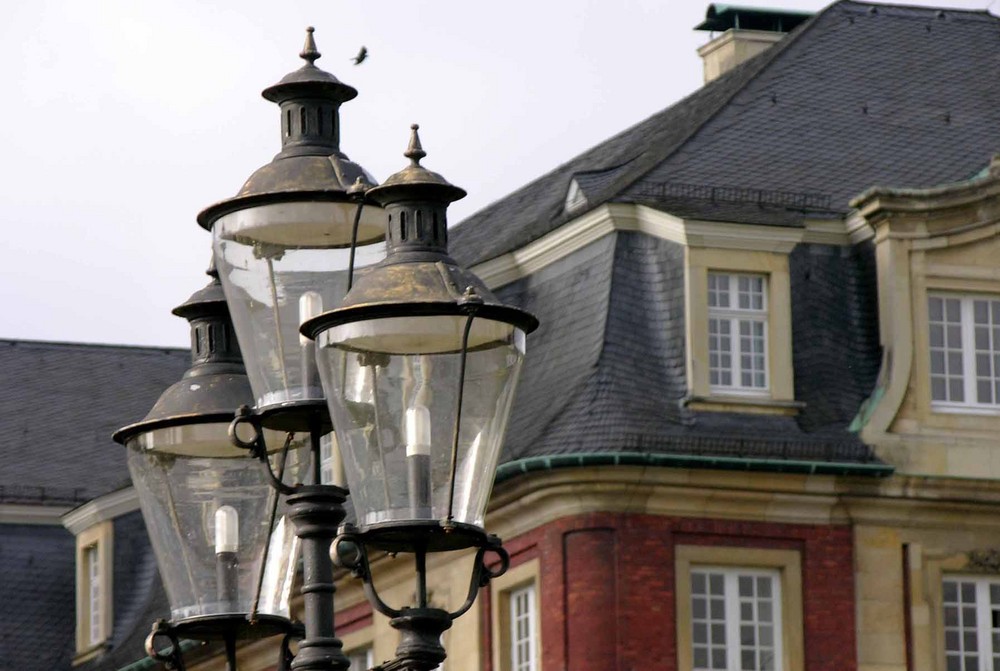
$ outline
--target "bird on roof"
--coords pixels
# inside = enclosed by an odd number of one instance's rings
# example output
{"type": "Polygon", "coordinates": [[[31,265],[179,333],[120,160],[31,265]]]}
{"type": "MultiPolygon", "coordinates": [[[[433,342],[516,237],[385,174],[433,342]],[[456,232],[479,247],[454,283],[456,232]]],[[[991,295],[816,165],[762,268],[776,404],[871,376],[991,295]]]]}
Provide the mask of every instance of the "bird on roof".
{"type": "Polygon", "coordinates": [[[366,59],[368,55],[368,49],[362,45],[357,55],[351,59],[355,65],[359,65],[366,59]]]}

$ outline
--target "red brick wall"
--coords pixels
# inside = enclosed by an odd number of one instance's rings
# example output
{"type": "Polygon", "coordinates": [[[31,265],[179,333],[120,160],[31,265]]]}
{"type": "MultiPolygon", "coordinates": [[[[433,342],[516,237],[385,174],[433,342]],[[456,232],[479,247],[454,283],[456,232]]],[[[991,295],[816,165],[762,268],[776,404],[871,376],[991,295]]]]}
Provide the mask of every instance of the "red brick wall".
{"type": "MultiPolygon", "coordinates": [[[[802,558],[804,636],[806,671],[853,671],[856,666],[852,533],[847,525],[802,525],[597,513],[561,519],[504,542],[514,566],[537,557],[541,567],[540,606],[544,671],[675,671],[676,645],[674,590],[674,545],[703,545],[798,550],[802,558]]],[[[489,596],[487,587],[479,606],[483,610],[483,668],[492,671],[489,596]]]]}

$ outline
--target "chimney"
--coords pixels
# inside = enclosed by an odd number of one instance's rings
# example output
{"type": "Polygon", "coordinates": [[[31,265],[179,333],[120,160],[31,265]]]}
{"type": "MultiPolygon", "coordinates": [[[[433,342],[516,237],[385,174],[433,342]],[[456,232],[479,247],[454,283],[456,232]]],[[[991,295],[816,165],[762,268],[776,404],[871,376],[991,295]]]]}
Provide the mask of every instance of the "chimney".
{"type": "Polygon", "coordinates": [[[710,4],[704,21],[694,29],[712,32],[712,39],[697,50],[703,60],[705,84],[710,82],[741,63],[761,53],[780,40],[789,32],[812,16],[809,12],[715,4],[710,4]]]}

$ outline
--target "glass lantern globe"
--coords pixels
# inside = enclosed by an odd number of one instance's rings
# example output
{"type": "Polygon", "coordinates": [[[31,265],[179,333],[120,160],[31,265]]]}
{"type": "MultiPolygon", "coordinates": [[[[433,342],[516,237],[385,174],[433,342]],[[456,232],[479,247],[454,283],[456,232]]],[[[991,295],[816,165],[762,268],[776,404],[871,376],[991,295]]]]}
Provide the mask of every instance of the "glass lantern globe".
{"type": "MultiPolygon", "coordinates": [[[[190,637],[202,639],[261,636],[290,630],[289,597],[297,559],[298,543],[282,505],[276,505],[278,495],[262,463],[246,450],[235,447],[229,437],[230,421],[239,407],[253,402],[251,391],[214,263],[209,272],[213,281],[172,312],[190,321],[192,344],[192,364],[181,379],[164,391],[144,419],[118,430],[112,438],[128,447],[128,465],[170,605],[173,625],[190,637]],[[255,625],[246,622],[251,611],[258,614],[255,625]]],[[[293,440],[284,448],[286,434],[265,430],[272,470],[289,483],[307,478],[310,462],[310,439],[293,440]]]]}
{"type": "MultiPolygon", "coordinates": [[[[340,443],[341,454],[359,525],[363,531],[380,531],[381,542],[391,549],[396,531],[422,522],[436,526],[439,520],[473,531],[481,530],[524,352],[525,331],[508,323],[487,319],[473,319],[463,371],[462,338],[467,317],[451,315],[394,317],[350,322],[326,329],[317,336],[321,375],[329,392],[328,400],[340,443]]],[[[460,541],[457,535],[440,541],[460,541]]]]}
{"type": "MultiPolygon", "coordinates": [[[[357,205],[348,203],[306,201],[268,204],[238,210],[219,217],[213,224],[213,241],[220,274],[248,370],[258,412],[304,401],[323,402],[324,395],[316,370],[313,343],[299,334],[300,323],[338,305],[347,290],[352,222],[357,205]]],[[[355,269],[369,265],[383,258],[384,213],[378,207],[365,207],[359,225],[355,269]]]]}
{"type": "MultiPolygon", "coordinates": [[[[278,493],[271,486],[259,462],[229,442],[227,422],[166,426],[137,433],[127,440],[128,464],[171,607],[171,619],[177,624],[211,617],[249,614],[257,598],[257,614],[289,618],[289,599],[297,556],[297,540],[283,508],[279,504],[272,528],[271,511],[278,493]]],[[[309,463],[307,441],[293,444],[284,458],[280,450],[268,456],[276,473],[284,460],[284,475],[290,480],[305,478],[309,463]]],[[[273,445],[283,445],[282,435],[269,435],[273,445]]]]}
{"type": "Polygon", "coordinates": [[[446,206],[466,193],[419,164],[424,153],[414,124],[406,153],[412,164],[367,193],[386,210],[387,258],[360,276],[341,306],[303,323],[302,333],[316,340],[320,370],[359,527],[366,545],[390,551],[436,551],[482,544],[485,538],[484,517],[524,354],[525,334],[537,327],[538,321],[526,311],[501,303],[475,275],[457,265],[447,254],[446,206]]]}
{"type": "Polygon", "coordinates": [[[298,335],[301,322],[339,305],[350,284],[351,268],[360,269],[384,258],[384,211],[363,194],[375,182],[370,175],[340,150],[340,104],[357,96],[357,91],[313,64],[319,57],[310,28],[301,56],[307,63],[264,91],[263,96],[281,108],[282,149],[271,161],[254,172],[235,197],[211,206],[199,214],[198,222],[213,233],[214,253],[252,387],[257,411],[268,427],[305,431],[304,415],[295,411],[298,407],[316,405],[326,413],[312,342],[298,335]]]}

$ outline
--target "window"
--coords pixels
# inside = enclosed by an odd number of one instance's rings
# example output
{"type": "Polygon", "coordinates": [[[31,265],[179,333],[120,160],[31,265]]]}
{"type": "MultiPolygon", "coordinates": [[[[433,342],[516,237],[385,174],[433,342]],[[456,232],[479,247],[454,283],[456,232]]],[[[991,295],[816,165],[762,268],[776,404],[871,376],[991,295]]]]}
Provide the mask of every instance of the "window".
{"type": "Polygon", "coordinates": [[[494,596],[491,600],[491,614],[493,637],[493,668],[497,671],[538,671],[541,667],[542,648],[541,623],[538,614],[541,610],[540,579],[540,564],[538,559],[532,559],[510,569],[491,582],[490,588],[494,596]]]}
{"type": "Polygon", "coordinates": [[[1000,671],[1000,578],[980,578],[968,577],[943,580],[943,603],[946,667],[947,671],[1000,671]]]}
{"type": "Polygon", "coordinates": [[[677,671],[781,671],[804,668],[801,557],[797,550],[715,546],[679,545],[675,547],[676,626],[678,646],[677,671]]]}
{"type": "Polygon", "coordinates": [[[366,671],[374,666],[374,656],[372,647],[362,649],[349,653],[348,657],[350,661],[349,671],[366,671]]]}
{"type": "Polygon", "coordinates": [[[933,407],[940,409],[995,409],[1000,407],[1000,298],[947,295],[929,295],[928,302],[931,395],[933,407]]]}
{"type": "Polygon", "coordinates": [[[90,527],[78,534],[76,539],[77,611],[76,643],[77,655],[73,662],[80,663],[100,653],[111,634],[112,558],[113,525],[109,520],[90,527]]]}
{"type": "Polygon", "coordinates": [[[713,391],[753,393],[766,391],[768,387],[767,372],[767,323],[766,276],[760,275],[708,272],[708,328],[709,382],[713,391]]]}
{"type": "Polygon", "coordinates": [[[86,593],[84,597],[88,600],[89,616],[87,639],[88,645],[96,645],[102,641],[101,620],[102,603],[101,602],[102,588],[100,572],[99,553],[97,543],[83,549],[84,565],[84,570],[86,577],[86,593]]]}
{"type": "Polygon", "coordinates": [[[339,453],[336,443],[335,433],[331,433],[321,436],[320,441],[320,452],[321,482],[324,484],[340,484],[342,483],[339,453]]]}
{"type": "Polygon", "coordinates": [[[587,198],[574,177],[570,182],[565,201],[564,206],[566,212],[572,212],[581,209],[587,205],[587,198]]]}
{"type": "Polygon", "coordinates": [[[509,595],[509,618],[511,671],[536,671],[536,621],[535,588],[533,584],[513,591],[509,595]]]}
{"type": "Polygon", "coordinates": [[[763,571],[727,568],[700,568],[691,570],[691,609],[693,669],[716,671],[775,671],[781,669],[780,622],[780,584],[777,571],[763,571]]]}

